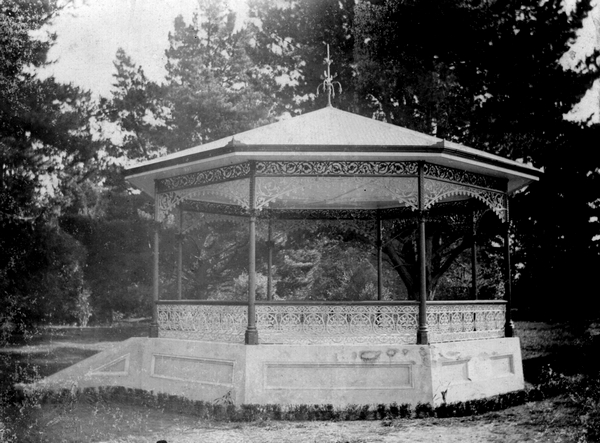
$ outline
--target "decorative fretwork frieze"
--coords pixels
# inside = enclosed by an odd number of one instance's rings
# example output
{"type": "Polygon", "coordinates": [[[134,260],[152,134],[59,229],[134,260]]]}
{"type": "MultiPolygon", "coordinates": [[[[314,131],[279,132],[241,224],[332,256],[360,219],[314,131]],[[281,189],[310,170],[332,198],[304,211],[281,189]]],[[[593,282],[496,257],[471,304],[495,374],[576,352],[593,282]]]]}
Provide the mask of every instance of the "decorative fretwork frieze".
{"type": "Polygon", "coordinates": [[[488,206],[501,220],[505,220],[506,215],[505,194],[500,192],[486,190],[479,188],[441,181],[435,180],[425,179],[425,210],[429,209],[437,202],[439,202],[446,198],[457,196],[470,196],[479,200],[488,206]]]}
{"type": "Polygon", "coordinates": [[[424,174],[426,177],[430,177],[450,182],[490,189],[503,192],[506,188],[506,180],[495,177],[492,177],[466,171],[424,162],[424,174]]]}
{"type": "Polygon", "coordinates": [[[249,193],[247,180],[237,180],[235,181],[227,182],[196,188],[191,188],[167,192],[158,194],[159,208],[158,221],[162,221],[168,213],[184,201],[195,199],[219,200],[231,204],[235,204],[239,206],[243,209],[249,209],[249,193]]]}
{"type": "Polygon", "coordinates": [[[501,338],[505,336],[505,319],[506,305],[493,303],[479,304],[455,304],[427,305],[427,322],[431,342],[444,342],[496,338],[501,338]]]}
{"type": "Polygon", "coordinates": [[[260,161],[256,163],[256,175],[267,176],[353,176],[357,175],[362,176],[405,176],[416,175],[418,172],[418,162],[410,161],[403,162],[385,161],[260,161]]]}
{"type": "Polygon", "coordinates": [[[171,211],[174,208],[183,200],[183,196],[176,192],[167,192],[165,193],[157,194],[157,198],[158,210],[156,216],[156,221],[162,222],[165,218],[171,211]]]}
{"type": "MultiPolygon", "coordinates": [[[[326,210],[330,206],[332,212],[364,208],[375,203],[382,205],[404,207],[414,210],[418,209],[418,162],[321,161],[280,161],[276,162],[256,162],[255,167],[254,209],[272,209],[321,207],[326,210]]],[[[242,164],[228,166],[172,178],[158,180],[159,219],[163,219],[172,209],[185,200],[200,200],[218,205],[240,207],[243,213],[250,208],[250,178],[254,170],[250,161],[242,164]]],[[[483,202],[501,218],[506,221],[505,186],[504,180],[424,162],[425,184],[425,210],[430,209],[434,204],[460,196],[473,197],[483,202]]]]}
{"type": "Polygon", "coordinates": [[[402,203],[414,210],[418,209],[418,179],[416,178],[394,179],[384,178],[376,181],[377,184],[390,193],[390,194],[398,203],[402,203]]]}
{"type": "Polygon", "coordinates": [[[162,192],[171,191],[217,183],[249,177],[251,172],[250,162],[243,163],[206,170],[157,180],[156,186],[158,192],[162,192]]]}
{"type": "MultiPolygon", "coordinates": [[[[274,302],[270,304],[256,304],[256,323],[260,344],[415,344],[418,326],[418,304],[286,304],[274,302]]],[[[247,322],[247,305],[170,304],[163,302],[158,305],[159,336],[166,338],[181,338],[208,341],[243,343],[247,322]]],[[[432,343],[468,340],[477,340],[504,337],[505,303],[474,302],[470,303],[427,304],[427,319],[430,339],[432,343]]]]}

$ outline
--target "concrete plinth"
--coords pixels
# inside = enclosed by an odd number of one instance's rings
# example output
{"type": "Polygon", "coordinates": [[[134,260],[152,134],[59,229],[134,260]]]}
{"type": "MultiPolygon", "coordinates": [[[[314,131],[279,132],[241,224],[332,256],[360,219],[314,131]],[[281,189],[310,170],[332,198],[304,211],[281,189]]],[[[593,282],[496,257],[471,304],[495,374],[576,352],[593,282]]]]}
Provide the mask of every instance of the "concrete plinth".
{"type": "Polygon", "coordinates": [[[37,386],[51,389],[76,387],[121,386],[177,395],[196,400],[212,401],[227,395],[238,404],[330,404],[343,406],[349,404],[429,403],[436,404],[480,398],[521,389],[524,385],[519,338],[508,338],[423,345],[247,345],[158,338],[131,338],[113,349],[98,354],[42,380],[37,386]]]}

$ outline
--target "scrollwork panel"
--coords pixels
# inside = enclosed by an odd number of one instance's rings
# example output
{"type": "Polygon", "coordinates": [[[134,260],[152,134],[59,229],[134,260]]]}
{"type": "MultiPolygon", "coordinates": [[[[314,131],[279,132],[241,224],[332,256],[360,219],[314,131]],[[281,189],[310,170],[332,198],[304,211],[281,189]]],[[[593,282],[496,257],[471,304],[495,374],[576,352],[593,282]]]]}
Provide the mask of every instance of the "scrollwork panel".
{"type": "MultiPolygon", "coordinates": [[[[274,303],[256,306],[256,319],[260,343],[285,344],[415,344],[418,324],[418,305],[342,305],[338,304],[294,305],[274,303]]],[[[243,305],[203,305],[159,304],[158,309],[159,337],[183,338],[209,341],[243,343],[247,320],[247,307],[243,305]]],[[[505,304],[471,304],[427,305],[427,320],[432,342],[441,342],[497,338],[504,337],[505,304]]]]}

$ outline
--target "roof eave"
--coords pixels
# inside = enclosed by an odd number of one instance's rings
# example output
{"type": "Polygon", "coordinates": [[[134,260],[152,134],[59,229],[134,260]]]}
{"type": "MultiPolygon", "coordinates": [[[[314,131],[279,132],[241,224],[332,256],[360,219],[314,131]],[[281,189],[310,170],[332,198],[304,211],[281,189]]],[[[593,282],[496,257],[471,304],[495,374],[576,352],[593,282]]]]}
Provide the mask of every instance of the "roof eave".
{"type": "Polygon", "coordinates": [[[299,154],[303,153],[312,154],[322,152],[328,152],[354,154],[360,153],[367,154],[403,154],[403,156],[425,154],[424,160],[430,159],[432,155],[455,159],[468,162],[475,162],[510,170],[512,172],[522,173],[539,178],[542,172],[537,168],[481,151],[477,153],[458,149],[437,144],[425,146],[392,146],[372,145],[368,146],[328,145],[241,145],[228,145],[207,151],[191,153],[186,155],[160,161],[148,162],[126,168],[126,178],[167,169],[173,169],[179,166],[188,166],[218,157],[222,157],[232,154],[254,154],[258,155],[271,153],[282,154],[299,154]]]}

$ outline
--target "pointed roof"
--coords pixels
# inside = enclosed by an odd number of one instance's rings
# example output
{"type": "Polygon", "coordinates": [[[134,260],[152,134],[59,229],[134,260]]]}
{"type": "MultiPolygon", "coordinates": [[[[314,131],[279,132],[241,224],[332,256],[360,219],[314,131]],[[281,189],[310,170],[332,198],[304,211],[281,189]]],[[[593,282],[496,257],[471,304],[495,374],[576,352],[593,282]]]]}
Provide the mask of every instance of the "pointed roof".
{"type": "Polygon", "coordinates": [[[323,146],[334,145],[367,146],[371,145],[390,146],[404,145],[409,146],[422,146],[429,145],[442,141],[431,136],[394,125],[389,124],[331,107],[328,107],[296,117],[291,118],[235,135],[236,140],[245,144],[280,145],[318,145],[323,146]]]}
{"type": "Polygon", "coordinates": [[[540,171],[530,166],[412,130],[355,114],[329,106],[322,109],[246,131],[234,135],[138,164],[127,168],[127,179],[151,195],[154,194],[153,184],[155,179],[178,175],[253,159],[278,160],[353,160],[424,160],[448,166],[484,173],[480,165],[491,175],[505,176],[508,170],[522,177],[509,188],[515,189],[539,177],[540,171]]]}

